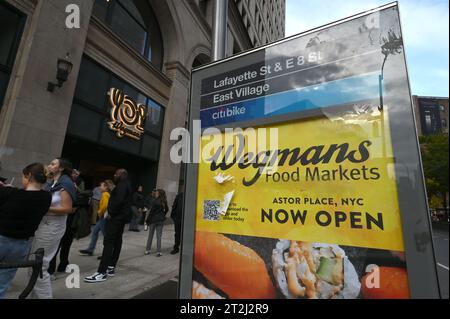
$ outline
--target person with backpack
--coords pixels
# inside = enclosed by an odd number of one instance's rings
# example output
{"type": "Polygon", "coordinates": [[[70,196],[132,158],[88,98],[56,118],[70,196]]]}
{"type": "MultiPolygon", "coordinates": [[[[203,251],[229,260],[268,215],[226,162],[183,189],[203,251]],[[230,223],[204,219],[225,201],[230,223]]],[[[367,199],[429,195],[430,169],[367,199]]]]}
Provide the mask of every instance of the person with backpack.
{"type": "Polygon", "coordinates": [[[145,255],[149,255],[151,252],[152,241],[156,229],[157,239],[157,252],[156,257],[162,257],[161,248],[161,243],[163,226],[166,219],[166,215],[168,211],[168,207],[166,195],[164,190],[158,189],[155,193],[155,198],[151,209],[146,221],[146,224],[149,225],[149,234],[146,248],[145,255]]]}
{"type": "Polygon", "coordinates": [[[114,176],[114,181],[116,185],[110,196],[108,207],[108,215],[106,220],[104,244],[102,256],[97,272],[90,276],[84,278],[84,282],[93,283],[104,282],[110,277],[115,276],[115,269],[120,256],[122,244],[122,238],[125,226],[132,218],[131,202],[132,198],[132,190],[128,178],[128,172],[124,169],[118,169],[114,176]]]}

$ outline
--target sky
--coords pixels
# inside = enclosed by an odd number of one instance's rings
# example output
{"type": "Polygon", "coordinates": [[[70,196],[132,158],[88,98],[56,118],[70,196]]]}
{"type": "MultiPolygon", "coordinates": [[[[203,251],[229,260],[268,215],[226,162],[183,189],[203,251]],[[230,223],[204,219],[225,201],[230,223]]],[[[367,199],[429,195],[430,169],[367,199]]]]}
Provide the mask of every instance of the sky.
{"type": "MultiPolygon", "coordinates": [[[[412,93],[413,95],[447,97],[449,96],[449,0],[398,0],[399,4],[405,49],[412,93]]],[[[382,1],[378,0],[286,0],[286,37],[365,11],[375,8],[390,2],[389,0],[382,1]]]]}

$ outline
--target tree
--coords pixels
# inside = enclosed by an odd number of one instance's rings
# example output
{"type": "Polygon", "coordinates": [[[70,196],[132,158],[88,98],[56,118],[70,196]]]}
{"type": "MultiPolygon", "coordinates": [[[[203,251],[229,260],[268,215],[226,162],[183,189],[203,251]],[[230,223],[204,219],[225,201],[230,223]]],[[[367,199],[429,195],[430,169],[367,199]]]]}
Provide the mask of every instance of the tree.
{"type": "MultiPolygon", "coordinates": [[[[445,209],[447,208],[447,195],[449,191],[449,138],[448,134],[439,134],[441,135],[425,136],[420,137],[421,150],[423,166],[426,182],[428,198],[430,199],[437,197],[441,199],[445,209]]],[[[435,199],[434,204],[437,202],[435,199]]]]}

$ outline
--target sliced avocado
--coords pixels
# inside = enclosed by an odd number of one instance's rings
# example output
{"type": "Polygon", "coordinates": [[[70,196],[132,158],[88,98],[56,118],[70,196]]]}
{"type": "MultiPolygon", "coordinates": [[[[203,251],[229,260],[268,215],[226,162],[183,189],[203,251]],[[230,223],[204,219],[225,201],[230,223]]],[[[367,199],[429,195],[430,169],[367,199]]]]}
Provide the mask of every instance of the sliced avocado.
{"type": "Polygon", "coordinates": [[[336,259],[333,259],[325,257],[321,257],[319,267],[317,271],[317,276],[321,279],[331,284],[333,284],[333,274],[335,269],[336,263],[336,259]]]}

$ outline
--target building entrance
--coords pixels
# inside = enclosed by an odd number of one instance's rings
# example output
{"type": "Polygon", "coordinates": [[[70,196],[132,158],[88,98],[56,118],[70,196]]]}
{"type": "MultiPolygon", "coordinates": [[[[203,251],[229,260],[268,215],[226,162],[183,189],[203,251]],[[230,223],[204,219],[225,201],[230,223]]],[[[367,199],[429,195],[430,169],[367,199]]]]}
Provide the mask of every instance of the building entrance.
{"type": "Polygon", "coordinates": [[[157,163],[100,145],[73,137],[67,135],[63,150],[62,157],[69,159],[73,164],[75,168],[79,169],[82,173],[81,177],[84,179],[86,189],[92,189],[97,186],[100,182],[109,179],[113,180],[114,172],[120,168],[125,168],[129,173],[129,178],[134,191],[141,184],[144,188],[145,193],[149,193],[156,186],[157,172],[157,163]]]}

